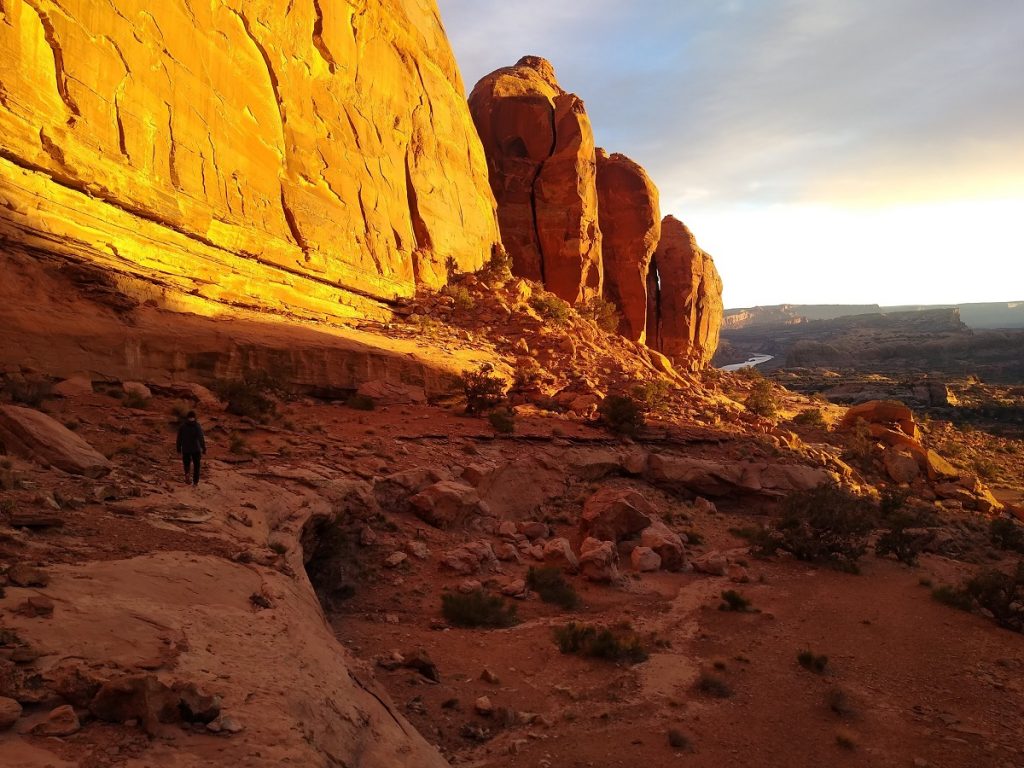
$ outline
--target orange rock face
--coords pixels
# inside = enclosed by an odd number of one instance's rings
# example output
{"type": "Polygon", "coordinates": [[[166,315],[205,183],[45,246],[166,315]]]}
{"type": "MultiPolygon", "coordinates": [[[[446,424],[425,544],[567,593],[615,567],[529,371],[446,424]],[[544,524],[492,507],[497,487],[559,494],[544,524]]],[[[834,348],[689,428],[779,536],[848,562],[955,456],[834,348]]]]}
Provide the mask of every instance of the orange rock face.
{"type": "Polygon", "coordinates": [[[709,363],[717,348],[724,310],[722,299],[722,281],[711,257],[700,248],[690,230],[676,218],[670,215],[663,218],[660,239],[652,261],[648,279],[648,306],[647,345],[671,358],[677,364],[688,362],[694,367],[702,368],[709,363]]]}
{"type": "Polygon", "coordinates": [[[470,109],[480,135],[487,158],[492,188],[497,202],[502,239],[513,260],[513,270],[518,275],[543,283],[548,290],[573,304],[601,294],[602,285],[601,236],[598,220],[595,149],[591,126],[582,101],[559,86],[549,61],[528,55],[514,66],[497,70],[480,80],[469,97],[470,109]]]}
{"type": "Polygon", "coordinates": [[[603,238],[603,254],[606,298],[617,305],[621,316],[620,333],[633,341],[644,343],[646,338],[648,278],[649,266],[662,232],[658,190],[641,166],[621,154],[609,155],[600,148],[597,152],[598,185],[600,221],[603,238]]]}
{"type": "Polygon", "coordinates": [[[154,3],[135,0],[42,2],[3,0],[0,19],[0,236],[99,265],[111,273],[142,278],[157,301],[241,305],[328,320],[371,312],[376,300],[411,295],[417,282],[442,285],[449,256],[462,271],[485,264],[500,237],[483,154],[463,97],[463,86],[433,0],[370,0],[364,3],[270,0],[154,3]]]}

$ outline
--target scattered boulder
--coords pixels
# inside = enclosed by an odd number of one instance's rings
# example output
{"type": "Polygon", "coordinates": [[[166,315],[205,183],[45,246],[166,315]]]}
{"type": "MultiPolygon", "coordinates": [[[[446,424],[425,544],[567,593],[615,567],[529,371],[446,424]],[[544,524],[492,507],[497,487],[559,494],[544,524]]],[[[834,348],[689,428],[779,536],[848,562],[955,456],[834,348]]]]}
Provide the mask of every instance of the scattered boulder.
{"type": "Polygon", "coordinates": [[[380,506],[388,511],[403,512],[408,511],[410,498],[429,486],[442,480],[447,479],[444,474],[433,468],[421,467],[392,474],[376,480],[373,486],[373,493],[380,506]]]}
{"type": "Polygon", "coordinates": [[[498,561],[490,543],[485,541],[474,541],[456,548],[445,553],[441,560],[441,566],[461,575],[472,575],[484,570],[492,570],[497,567],[498,561]]]}
{"type": "Polygon", "coordinates": [[[534,518],[541,506],[548,501],[561,495],[565,489],[564,469],[542,456],[534,456],[513,461],[494,469],[483,476],[477,486],[480,497],[494,515],[506,520],[520,520],[534,518]]]}
{"type": "Polygon", "coordinates": [[[27,459],[74,474],[95,477],[102,475],[110,470],[110,462],[79,436],[48,415],[30,408],[9,405],[0,407],[0,442],[8,452],[15,453],[27,459]]]}
{"type": "Polygon", "coordinates": [[[576,572],[579,567],[579,562],[577,556],[573,551],[569,540],[563,537],[560,537],[549,540],[544,546],[544,560],[548,565],[572,572],[576,572]]]}
{"type": "Polygon", "coordinates": [[[406,553],[402,552],[394,552],[384,559],[384,566],[388,568],[396,568],[406,561],[408,557],[406,553]]]}
{"type": "Polygon", "coordinates": [[[915,440],[919,439],[919,432],[914,419],[913,411],[906,405],[898,401],[880,400],[873,400],[852,407],[847,410],[840,423],[840,428],[849,429],[855,427],[859,420],[863,420],[869,424],[895,427],[905,435],[915,440]]]}
{"type": "Polygon", "coordinates": [[[586,537],[590,536],[602,541],[607,540],[617,542],[634,537],[650,525],[657,514],[652,504],[636,491],[626,488],[603,487],[589,497],[584,504],[579,525],[581,536],[586,537]]]}
{"type": "Polygon", "coordinates": [[[90,711],[99,719],[107,722],[122,723],[133,720],[139,722],[147,733],[154,735],[161,723],[174,723],[182,717],[179,708],[181,697],[151,674],[125,676],[110,680],[102,685],[90,704],[90,711]]]}
{"type": "Polygon", "coordinates": [[[433,661],[425,649],[419,648],[403,655],[403,659],[402,666],[409,669],[413,669],[425,678],[434,682],[440,682],[441,678],[438,667],[433,661]]]}
{"type": "Polygon", "coordinates": [[[75,375],[56,384],[52,389],[52,394],[65,398],[71,398],[86,395],[90,395],[94,393],[92,381],[89,377],[84,375],[75,375]]]}
{"type": "Polygon", "coordinates": [[[907,484],[912,483],[920,476],[920,467],[916,458],[905,449],[894,447],[888,447],[883,454],[883,463],[887,473],[894,482],[907,484]]]}
{"type": "Polygon", "coordinates": [[[930,449],[925,452],[924,460],[925,468],[929,478],[934,481],[939,480],[957,480],[960,476],[960,472],[935,451],[930,449]]]}
{"type": "Polygon", "coordinates": [[[144,384],[140,382],[129,381],[122,384],[122,388],[125,394],[134,396],[143,400],[149,400],[152,396],[152,392],[150,388],[144,384]]]}
{"type": "Polygon", "coordinates": [[[543,538],[547,538],[550,534],[550,530],[547,524],[537,521],[524,521],[517,524],[517,531],[525,536],[531,541],[543,538]]]}
{"type": "Polygon", "coordinates": [[[678,571],[685,567],[686,563],[685,547],[679,535],[672,531],[660,520],[654,520],[650,526],[642,531],[640,539],[640,545],[651,549],[660,556],[663,568],[672,571],[678,571]]]}
{"type": "Polygon", "coordinates": [[[22,712],[22,705],[15,699],[0,696],[0,732],[10,728],[16,723],[21,716],[22,712]]]}
{"type": "Polygon", "coordinates": [[[471,517],[480,513],[480,496],[473,487],[454,480],[442,480],[427,487],[409,499],[409,504],[413,511],[419,518],[436,527],[444,529],[464,523],[471,517]]]}
{"type": "Polygon", "coordinates": [[[405,545],[405,551],[411,556],[419,560],[426,561],[430,556],[430,551],[426,543],[413,540],[415,541],[408,541],[405,545]]]}
{"type": "Polygon", "coordinates": [[[630,558],[632,567],[635,571],[642,572],[651,572],[658,571],[661,567],[661,558],[659,554],[649,547],[645,546],[635,546],[630,553],[630,558]]]}
{"type": "Polygon", "coordinates": [[[52,710],[43,721],[35,725],[30,732],[36,736],[59,737],[69,736],[78,732],[81,727],[79,719],[72,706],[68,705],[62,705],[52,710]]]}
{"type": "Polygon", "coordinates": [[[503,596],[519,599],[525,599],[527,591],[527,585],[524,579],[519,578],[511,580],[500,588],[503,596]]]}
{"type": "Polygon", "coordinates": [[[46,587],[49,582],[49,577],[45,572],[26,563],[17,563],[8,569],[6,576],[9,583],[15,586],[27,588],[32,587],[46,587]]]}
{"type": "Polygon", "coordinates": [[[487,717],[491,716],[494,711],[493,705],[488,696],[480,696],[475,702],[475,711],[482,716],[487,717]]]}
{"type": "Polygon", "coordinates": [[[695,572],[718,576],[723,576],[727,575],[729,565],[726,557],[717,551],[711,551],[691,560],[691,564],[695,572]]]}
{"type": "Polygon", "coordinates": [[[586,538],[581,545],[581,551],[578,562],[580,572],[587,580],[599,583],[610,583],[618,580],[619,576],[617,568],[618,554],[613,541],[602,541],[592,538],[586,538]]]}

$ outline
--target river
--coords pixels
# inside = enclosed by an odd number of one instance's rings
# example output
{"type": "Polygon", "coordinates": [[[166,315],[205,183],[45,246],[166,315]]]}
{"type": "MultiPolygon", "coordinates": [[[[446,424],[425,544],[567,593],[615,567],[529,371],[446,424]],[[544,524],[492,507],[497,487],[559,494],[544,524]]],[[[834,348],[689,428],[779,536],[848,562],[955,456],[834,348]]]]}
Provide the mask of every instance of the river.
{"type": "Polygon", "coordinates": [[[723,371],[736,371],[747,368],[754,367],[773,359],[774,355],[760,354],[755,354],[746,361],[747,362],[723,366],[719,369],[723,371]]]}

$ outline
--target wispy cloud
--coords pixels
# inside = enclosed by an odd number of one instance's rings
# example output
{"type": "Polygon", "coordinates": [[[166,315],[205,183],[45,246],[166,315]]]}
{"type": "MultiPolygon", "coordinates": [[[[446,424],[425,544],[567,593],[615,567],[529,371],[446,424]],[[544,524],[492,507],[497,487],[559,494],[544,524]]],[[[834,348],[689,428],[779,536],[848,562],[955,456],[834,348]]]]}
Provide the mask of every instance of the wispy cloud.
{"type": "MultiPolygon", "coordinates": [[[[640,4],[606,0],[440,0],[441,10],[469,88],[483,74],[531,52],[551,59],[563,85],[585,99],[600,145],[631,155],[645,166],[660,186],[663,200],[685,218],[740,213],[748,206],[825,204],[853,209],[961,200],[1024,200],[1024,2],[1013,0],[889,0],[883,3],[840,0],[648,0],[640,4]]],[[[1001,258],[1024,255],[1020,234],[1001,258]]]]}

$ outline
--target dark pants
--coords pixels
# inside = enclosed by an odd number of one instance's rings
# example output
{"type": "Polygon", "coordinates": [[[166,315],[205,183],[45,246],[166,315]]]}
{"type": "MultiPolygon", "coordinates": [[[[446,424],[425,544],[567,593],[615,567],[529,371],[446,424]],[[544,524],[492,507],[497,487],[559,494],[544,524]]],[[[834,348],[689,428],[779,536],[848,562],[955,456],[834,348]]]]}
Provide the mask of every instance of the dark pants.
{"type": "Polygon", "coordinates": [[[200,476],[201,452],[184,452],[182,456],[185,475],[189,473],[191,465],[192,471],[192,481],[194,485],[198,485],[200,476]]]}

